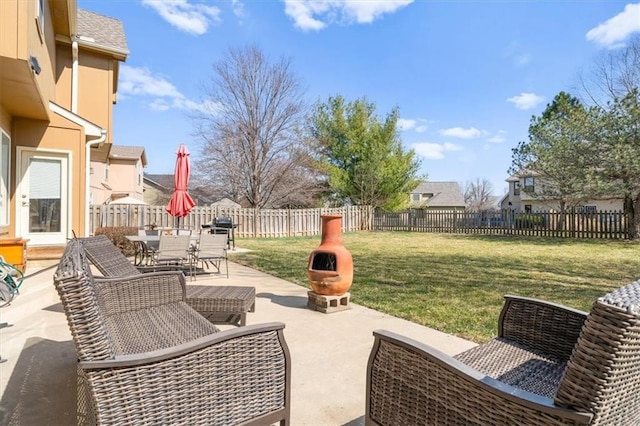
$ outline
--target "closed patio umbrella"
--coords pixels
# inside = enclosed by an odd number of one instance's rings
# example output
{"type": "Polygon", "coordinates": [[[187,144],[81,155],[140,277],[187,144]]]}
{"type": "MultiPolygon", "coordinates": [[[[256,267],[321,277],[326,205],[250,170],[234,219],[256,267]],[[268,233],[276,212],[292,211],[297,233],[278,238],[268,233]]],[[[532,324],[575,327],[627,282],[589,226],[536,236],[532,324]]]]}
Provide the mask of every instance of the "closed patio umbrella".
{"type": "Polygon", "coordinates": [[[174,183],[175,187],[174,192],[166,207],[166,211],[171,215],[178,218],[186,216],[196,204],[187,191],[190,172],[190,166],[189,153],[185,144],[180,144],[176,153],[177,157],[174,178],[174,183]]]}

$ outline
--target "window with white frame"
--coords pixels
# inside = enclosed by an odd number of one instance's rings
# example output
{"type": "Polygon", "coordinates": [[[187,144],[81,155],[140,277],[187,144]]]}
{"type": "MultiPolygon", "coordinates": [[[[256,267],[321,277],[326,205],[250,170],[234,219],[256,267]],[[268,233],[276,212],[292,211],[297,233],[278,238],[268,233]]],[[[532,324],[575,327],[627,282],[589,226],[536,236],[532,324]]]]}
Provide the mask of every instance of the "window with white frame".
{"type": "Polygon", "coordinates": [[[524,188],[525,192],[531,193],[534,192],[535,182],[535,181],[534,177],[528,176],[529,177],[524,177],[524,188]]]}
{"type": "Polygon", "coordinates": [[[43,0],[35,0],[36,12],[36,21],[40,34],[42,42],[44,38],[44,18],[45,12],[44,14],[45,1],[43,0]]]}
{"type": "Polygon", "coordinates": [[[7,133],[0,129],[0,226],[5,226],[9,224],[9,188],[10,166],[10,139],[7,133]]]}

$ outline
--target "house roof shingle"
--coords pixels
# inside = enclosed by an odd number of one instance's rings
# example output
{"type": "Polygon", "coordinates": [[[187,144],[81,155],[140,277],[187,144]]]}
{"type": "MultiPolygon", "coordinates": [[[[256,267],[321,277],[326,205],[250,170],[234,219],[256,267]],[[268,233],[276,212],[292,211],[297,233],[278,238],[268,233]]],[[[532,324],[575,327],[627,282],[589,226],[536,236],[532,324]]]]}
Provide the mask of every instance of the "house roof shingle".
{"type": "Polygon", "coordinates": [[[97,47],[105,48],[125,55],[129,54],[126,38],[123,25],[120,20],[102,15],[82,9],[78,9],[77,14],[77,35],[80,41],[85,42],[89,45],[94,45],[97,47]]]}
{"type": "Polygon", "coordinates": [[[428,201],[428,206],[431,207],[465,207],[464,197],[457,182],[426,182],[422,181],[411,193],[428,194],[434,194],[428,201]]]}
{"type": "Polygon", "coordinates": [[[111,145],[109,153],[109,159],[122,159],[135,160],[142,159],[143,166],[147,164],[145,152],[144,147],[129,146],[111,145]]]}
{"type": "MultiPolygon", "coordinates": [[[[198,205],[206,205],[221,200],[225,197],[220,191],[204,186],[193,186],[193,182],[190,182],[188,192],[198,205]]],[[[169,195],[174,191],[174,174],[150,174],[144,173],[143,178],[146,183],[155,187],[169,195]]]]}
{"type": "Polygon", "coordinates": [[[159,186],[169,190],[173,191],[174,185],[174,174],[150,174],[144,173],[144,179],[150,181],[159,186]]]}

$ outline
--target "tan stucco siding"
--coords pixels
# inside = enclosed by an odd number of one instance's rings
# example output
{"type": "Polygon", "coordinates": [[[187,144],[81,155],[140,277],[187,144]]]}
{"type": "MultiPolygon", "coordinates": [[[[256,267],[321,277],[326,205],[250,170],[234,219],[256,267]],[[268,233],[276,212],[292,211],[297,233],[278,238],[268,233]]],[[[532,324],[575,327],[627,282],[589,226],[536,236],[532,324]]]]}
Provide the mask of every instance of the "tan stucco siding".
{"type": "MultiPolygon", "coordinates": [[[[52,150],[70,152],[70,169],[68,192],[71,198],[69,214],[71,218],[71,229],[82,235],[84,234],[84,214],[85,210],[84,195],[85,187],[84,146],[85,134],[81,127],[53,113],[51,123],[27,119],[16,119],[14,126],[14,136],[12,142],[14,146],[18,146],[36,148],[40,150],[52,150]]],[[[15,196],[11,200],[12,215],[15,208],[15,196]]],[[[16,183],[12,183],[12,190],[15,194],[16,183]]]]}
{"type": "Polygon", "coordinates": [[[93,161],[91,162],[90,181],[90,189],[91,197],[90,204],[103,204],[110,196],[111,191],[104,186],[103,183],[108,184],[106,174],[107,165],[105,162],[93,161]]]}
{"type": "Polygon", "coordinates": [[[57,50],[56,73],[56,95],[55,102],[60,106],[70,111],[71,111],[71,105],[72,87],[71,83],[72,75],[72,54],[70,45],[62,43],[57,43],[57,50]]]}
{"type": "Polygon", "coordinates": [[[142,184],[138,184],[138,167],[136,162],[124,160],[117,160],[111,159],[110,162],[109,181],[109,185],[112,189],[114,193],[127,193],[134,198],[142,200],[143,198],[143,188],[142,184]]]}
{"type": "Polygon", "coordinates": [[[44,119],[48,118],[48,112],[46,106],[46,101],[53,98],[55,91],[55,84],[53,72],[53,47],[47,47],[47,43],[55,38],[49,14],[48,2],[45,2],[45,13],[43,21],[43,34],[36,18],[36,1],[6,0],[0,0],[0,28],[2,32],[0,39],[0,66],[3,72],[0,78],[0,90],[3,95],[0,99],[0,104],[4,104],[7,110],[15,114],[44,119]],[[39,73],[32,69],[30,55],[36,60],[39,68],[39,73]]]}
{"type": "MultiPolygon", "coordinates": [[[[112,59],[106,57],[102,57],[87,51],[80,51],[79,56],[79,66],[78,87],[79,91],[78,106],[78,114],[93,123],[109,131],[112,127],[112,92],[111,94],[113,76],[112,71],[112,59]]],[[[112,132],[108,131],[106,142],[112,143],[112,132]]]]}
{"type": "MultiPolygon", "coordinates": [[[[0,39],[0,56],[18,59],[20,50],[26,50],[26,32],[22,38],[19,36],[21,28],[19,28],[22,21],[18,18],[20,14],[27,14],[27,3],[15,0],[7,0],[5,1],[0,1],[0,28],[2,28],[2,36],[0,39]],[[22,49],[20,49],[20,43],[23,44],[22,49]]],[[[24,53],[20,56],[24,57],[24,53]]]]}
{"type": "Polygon", "coordinates": [[[53,99],[55,95],[55,82],[54,75],[55,53],[55,35],[50,14],[50,9],[47,1],[43,2],[45,7],[44,14],[45,18],[42,26],[45,34],[41,34],[38,22],[36,19],[36,1],[25,1],[30,18],[26,20],[28,36],[27,34],[28,46],[24,59],[28,60],[30,55],[36,57],[41,69],[41,73],[35,76],[36,81],[41,93],[42,99],[46,100],[53,99]]]}
{"type": "Polygon", "coordinates": [[[0,104],[0,128],[11,137],[12,132],[11,129],[11,117],[4,107],[0,104]]]}

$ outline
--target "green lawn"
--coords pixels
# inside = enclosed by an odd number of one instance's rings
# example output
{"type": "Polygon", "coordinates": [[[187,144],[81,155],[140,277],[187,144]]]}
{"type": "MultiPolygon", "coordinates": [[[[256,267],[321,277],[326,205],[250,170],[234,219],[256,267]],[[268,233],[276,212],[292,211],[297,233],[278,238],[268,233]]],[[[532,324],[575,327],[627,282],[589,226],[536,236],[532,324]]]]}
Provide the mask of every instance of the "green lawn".
{"type": "MultiPolygon", "coordinates": [[[[610,290],[640,278],[640,244],[623,241],[550,239],[546,238],[408,233],[372,233],[364,232],[343,235],[345,246],[352,252],[354,261],[354,282],[351,291],[353,302],[480,343],[494,337],[497,332],[497,321],[505,293],[539,298],[588,311],[594,300],[610,290]]],[[[238,246],[252,250],[251,252],[232,254],[233,260],[299,284],[308,287],[306,272],[308,256],[319,244],[319,237],[265,239],[238,239],[238,246]]]]}

